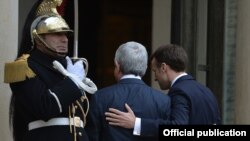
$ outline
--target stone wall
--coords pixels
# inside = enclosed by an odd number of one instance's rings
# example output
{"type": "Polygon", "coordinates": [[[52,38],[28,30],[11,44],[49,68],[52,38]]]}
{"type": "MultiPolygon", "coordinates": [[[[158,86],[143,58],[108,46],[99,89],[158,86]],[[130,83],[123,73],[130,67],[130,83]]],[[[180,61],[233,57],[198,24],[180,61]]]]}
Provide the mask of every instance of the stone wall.
{"type": "Polygon", "coordinates": [[[0,33],[0,73],[1,71],[0,80],[0,126],[1,124],[0,133],[0,140],[3,141],[12,141],[12,138],[10,132],[8,116],[9,110],[8,111],[9,105],[9,101],[11,94],[11,92],[8,85],[4,83],[3,84],[4,76],[4,63],[11,61],[15,59],[17,53],[18,35],[18,4],[16,0],[1,0],[0,3],[0,33]]]}

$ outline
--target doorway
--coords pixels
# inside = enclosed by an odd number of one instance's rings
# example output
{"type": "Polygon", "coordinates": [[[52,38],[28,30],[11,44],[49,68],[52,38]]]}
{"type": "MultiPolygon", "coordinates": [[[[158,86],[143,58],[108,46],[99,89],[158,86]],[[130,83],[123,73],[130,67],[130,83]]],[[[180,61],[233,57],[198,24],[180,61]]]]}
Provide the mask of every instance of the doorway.
{"type": "MultiPolygon", "coordinates": [[[[95,82],[99,89],[110,85],[116,83],[113,73],[114,66],[113,61],[115,52],[119,45],[125,42],[130,41],[135,41],[141,43],[147,48],[149,56],[151,53],[151,37],[152,5],[152,0],[118,0],[86,0],[84,1],[79,1],[79,51],[78,55],[87,59],[89,63],[89,70],[88,77],[92,79],[95,82]]],[[[73,11],[74,5],[73,1],[68,1],[67,5],[65,9],[65,14],[64,16],[72,29],[74,24],[74,13],[73,11]]],[[[144,81],[148,84],[150,84],[150,71],[148,70],[143,78],[144,81]]],[[[69,44],[73,46],[73,42],[69,44]]]]}
{"type": "Polygon", "coordinates": [[[182,46],[186,49],[189,56],[189,65],[188,72],[198,81],[202,83],[211,89],[215,95],[218,101],[220,108],[222,112],[223,102],[223,79],[224,41],[224,7],[225,1],[209,0],[184,0],[186,1],[178,0],[174,0],[172,3],[172,11],[171,42],[182,46]]]}

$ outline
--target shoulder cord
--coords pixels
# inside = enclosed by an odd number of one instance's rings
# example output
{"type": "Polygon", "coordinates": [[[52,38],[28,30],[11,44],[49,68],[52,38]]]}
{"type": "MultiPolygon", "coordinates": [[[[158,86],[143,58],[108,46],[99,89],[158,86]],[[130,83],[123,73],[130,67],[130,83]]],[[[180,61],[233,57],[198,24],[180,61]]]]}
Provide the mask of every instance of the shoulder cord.
{"type": "Polygon", "coordinates": [[[85,127],[86,123],[86,119],[89,109],[89,101],[87,97],[85,91],[82,97],[81,95],[81,98],[74,103],[72,103],[69,107],[69,120],[72,121],[73,121],[73,126],[70,121],[70,134],[71,132],[74,136],[74,141],[77,141],[77,136],[75,122],[75,117],[76,111],[78,108],[79,107],[81,114],[82,112],[83,124],[83,128],[85,127]],[[86,110],[83,108],[82,103],[85,103],[85,101],[87,106],[86,110]]]}

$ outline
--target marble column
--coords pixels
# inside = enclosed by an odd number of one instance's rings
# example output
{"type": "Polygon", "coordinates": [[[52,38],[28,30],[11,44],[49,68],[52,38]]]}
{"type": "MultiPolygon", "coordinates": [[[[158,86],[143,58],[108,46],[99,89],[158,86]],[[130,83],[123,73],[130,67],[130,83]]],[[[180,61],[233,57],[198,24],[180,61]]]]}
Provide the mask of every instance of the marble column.
{"type": "Polygon", "coordinates": [[[1,0],[0,3],[0,33],[0,44],[1,48],[0,55],[0,65],[1,63],[0,70],[1,74],[0,77],[0,92],[1,90],[0,99],[0,126],[1,124],[0,133],[0,140],[3,141],[11,141],[12,139],[10,130],[9,125],[9,121],[8,117],[9,111],[9,102],[11,94],[11,92],[8,84],[3,83],[4,77],[4,63],[11,61],[15,59],[17,53],[18,41],[18,1],[14,0],[1,0]]]}
{"type": "MultiPolygon", "coordinates": [[[[152,32],[152,51],[154,51],[161,45],[170,43],[171,31],[171,0],[153,0],[153,10],[152,32]]],[[[152,87],[156,88],[160,90],[158,83],[154,81],[154,76],[155,75],[151,74],[151,82],[152,87]]]]}
{"type": "Polygon", "coordinates": [[[235,66],[236,46],[236,35],[237,15],[237,0],[226,0],[225,3],[225,16],[224,37],[224,53],[223,74],[223,112],[222,110],[223,116],[223,123],[226,124],[233,124],[234,122],[234,116],[235,108],[234,104],[235,100],[235,69],[232,69],[236,67],[235,66]]]}
{"type": "Polygon", "coordinates": [[[238,0],[237,23],[237,29],[236,50],[236,70],[235,86],[236,84],[235,93],[235,123],[238,124],[250,124],[250,60],[250,15],[249,11],[250,5],[250,1],[248,0],[238,0]]]}

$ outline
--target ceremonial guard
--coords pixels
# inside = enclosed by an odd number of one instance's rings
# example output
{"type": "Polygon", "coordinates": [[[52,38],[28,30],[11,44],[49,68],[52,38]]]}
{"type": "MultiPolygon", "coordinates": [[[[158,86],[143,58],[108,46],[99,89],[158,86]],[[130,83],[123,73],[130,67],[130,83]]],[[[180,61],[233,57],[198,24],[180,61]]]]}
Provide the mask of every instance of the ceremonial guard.
{"type": "Polygon", "coordinates": [[[30,31],[31,41],[33,45],[32,50],[25,54],[20,55],[14,62],[6,63],[5,66],[5,83],[9,83],[12,93],[10,108],[10,121],[12,126],[14,141],[88,141],[88,137],[85,132],[86,118],[89,107],[89,103],[86,94],[93,94],[97,89],[96,85],[87,77],[88,64],[86,59],[82,58],[76,59],[78,58],[71,59],[68,55],[68,35],[73,32],[69,27],[67,23],[57,11],[56,7],[62,3],[62,0],[45,0],[39,4],[37,11],[37,15],[30,26],[30,31]]]}

